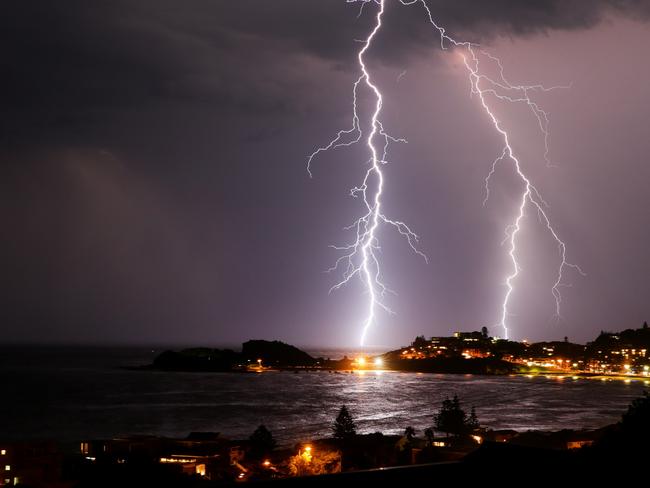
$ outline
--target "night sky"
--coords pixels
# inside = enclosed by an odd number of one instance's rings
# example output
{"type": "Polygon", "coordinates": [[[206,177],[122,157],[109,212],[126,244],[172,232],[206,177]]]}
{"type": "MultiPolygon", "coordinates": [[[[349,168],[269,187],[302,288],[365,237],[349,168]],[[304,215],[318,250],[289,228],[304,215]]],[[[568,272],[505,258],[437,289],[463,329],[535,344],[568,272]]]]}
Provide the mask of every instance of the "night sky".
{"type": "MultiPolygon", "coordinates": [[[[359,19],[359,8],[342,0],[100,0],[38,1],[4,1],[0,7],[0,219],[3,229],[0,247],[0,342],[177,344],[236,344],[250,338],[280,339],[298,345],[357,346],[367,302],[359,282],[328,295],[339,276],[325,273],[339,255],[328,245],[346,243],[351,236],[343,229],[362,213],[361,202],[349,197],[349,189],[360,182],[368,158],[362,147],[338,149],[315,160],[311,180],[306,171],[306,156],[350,124],[352,84],[359,74],[355,56],[373,23],[376,6],[369,3],[359,19]]],[[[498,105],[497,113],[511,132],[525,169],[550,205],[549,214],[567,245],[569,260],[580,265],[588,276],[567,272],[561,321],[553,318],[555,302],[550,292],[558,259],[557,249],[533,213],[527,215],[520,240],[522,271],[513,296],[510,324],[513,339],[588,341],[601,331],[640,326],[649,317],[650,245],[649,85],[650,1],[643,0],[427,1],[435,17],[454,37],[479,43],[501,59],[512,82],[572,86],[537,96],[551,117],[550,169],[543,160],[543,141],[528,108],[498,105]]],[[[390,228],[381,231],[383,279],[399,294],[386,300],[397,315],[380,314],[366,341],[372,345],[399,346],[419,334],[440,335],[487,326],[495,335],[509,262],[502,242],[504,229],[515,214],[521,186],[506,163],[496,172],[491,200],[483,207],[483,181],[503,145],[471,91],[465,70],[458,56],[443,51],[420,6],[402,7],[397,0],[387,0],[384,27],[366,58],[385,99],[383,122],[391,134],[408,139],[408,144],[392,146],[386,177],[384,206],[387,216],[406,221],[420,236],[420,248],[430,259],[426,265],[390,228]]]]}

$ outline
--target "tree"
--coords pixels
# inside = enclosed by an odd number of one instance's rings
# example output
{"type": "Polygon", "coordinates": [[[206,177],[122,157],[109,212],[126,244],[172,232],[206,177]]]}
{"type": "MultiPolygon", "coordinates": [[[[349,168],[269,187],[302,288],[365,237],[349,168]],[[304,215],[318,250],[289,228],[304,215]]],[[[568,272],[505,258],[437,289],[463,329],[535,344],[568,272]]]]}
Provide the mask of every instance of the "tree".
{"type": "Polygon", "coordinates": [[[486,339],[489,337],[488,332],[488,330],[486,326],[482,327],[481,332],[483,338],[486,339]]]}
{"type": "Polygon", "coordinates": [[[288,462],[289,473],[293,476],[307,476],[337,473],[341,471],[341,453],[337,451],[331,451],[320,449],[307,452],[303,452],[291,457],[288,462]]]}
{"type": "Polygon", "coordinates": [[[466,425],[467,429],[471,432],[479,428],[480,427],[480,423],[477,417],[475,409],[475,406],[472,406],[470,414],[466,421],[466,425]]]}
{"type": "Polygon", "coordinates": [[[415,347],[422,348],[420,347],[425,347],[428,343],[424,335],[421,335],[416,337],[412,344],[415,347]]]}
{"type": "Polygon", "coordinates": [[[251,456],[255,458],[261,457],[271,452],[276,446],[276,442],[271,432],[262,424],[257,428],[249,438],[251,445],[251,456]]]}
{"type": "Polygon", "coordinates": [[[644,329],[648,329],[648,325],[647,321],[644,321],[643,328],[644,329]]]}
{"type": "Polygon", "coordinates": [[[434,439],[435,438],[433,429],[432,428],[428,428],[424,430],[424,435],[427,440],[428,445],[431,446],[433,445],[434,439]]]}
{"type": "Polygon", "coordinates": [[[628,409],[623,415],[620,422],[595,443],[596,449],[607,459],[615,459],[618,463],[622,460],[628,463],[635,462],[647,462],[647,440],[650,436],[650,395],[646,390],[642,397],[634,399],[628,409]]]}
{"type": "Polygon", "coordinates": [[[416,432],[414,428],[411,426],[407,426],[404,432],[404,435],[409,442],[411,442],[415,437],[416,432]]]}
{"type": "Polygon", "coordinates": [[[341,440],[347,440],[354,437],[356,434],[356,427],[352,417],[345,405],[343,405],[338,414],[333,425],[333,432],[334,438],[341,440]]]}
{"type": "Polygon", "coordinates": [[[434,416],[435,428],[440,431],[445,433],[449,436],[450,434],[456,437],[467,435],[479,426],[479,422],[473,407],[469,417],[462,408],[457,395],[454,395],[453,400],[448,398],[443,401],[440,411],[434,416]]]}

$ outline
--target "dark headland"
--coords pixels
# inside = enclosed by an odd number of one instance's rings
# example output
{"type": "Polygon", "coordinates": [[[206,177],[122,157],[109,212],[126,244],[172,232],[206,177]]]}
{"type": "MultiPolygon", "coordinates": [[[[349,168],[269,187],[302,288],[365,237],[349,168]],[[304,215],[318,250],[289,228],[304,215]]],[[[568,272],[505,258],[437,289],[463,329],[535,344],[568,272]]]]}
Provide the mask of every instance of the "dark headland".
{"type": "Polygon", "coordinates": [[[472,374],[508,374],[515,371],[515,365],[497,358],[432,357],[414,361],[403,357],[401,349],[373,357],[364,358],[361,364],[359,358],[345,357],[341,359],[315,358],[294,346],[278,341],[250,340],[242,344],[241,353],[231,349],[191,348],[178,351],[166,350],[156,357],[153,363],[145,368],[167,371],[226,372],[241,372],[279,370],[314,370],[345,371],[359,369],[378,369],[417,372],[472,374]],[[374,364],[381,364],[380,369],[374,364]]]}
{"type": "Polygon", "coordinates": [[[244,371],[254,366],[259,369],[268,368],[312,368],[318,366],[318,361],[305,352],[291,345],[278,341],[250,340],[242,344],[242,351],[238,352],[230,349],[196,348],[184,349],[180,351],[166,350],[155,358],[150,368],[169,371],[196,371],[215,372],[244,371]]]}

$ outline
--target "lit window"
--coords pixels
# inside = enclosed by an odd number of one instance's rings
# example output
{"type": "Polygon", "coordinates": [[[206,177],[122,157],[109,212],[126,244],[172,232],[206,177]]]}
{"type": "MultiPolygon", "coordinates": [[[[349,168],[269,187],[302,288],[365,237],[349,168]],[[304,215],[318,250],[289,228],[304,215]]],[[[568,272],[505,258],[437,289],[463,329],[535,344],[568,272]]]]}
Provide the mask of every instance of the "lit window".
{"type": "Polygon", "coordinates": [[[6,455],[6,451],[7,450],[4,449],[0,450],[0,455],[4,455],[2,456],[6,455]]]}
{"type": "Polygon", "coordinates": [[[5,471],[9,471],[11,470],[11,466],[9,465],[5,465],[5,471]]]}

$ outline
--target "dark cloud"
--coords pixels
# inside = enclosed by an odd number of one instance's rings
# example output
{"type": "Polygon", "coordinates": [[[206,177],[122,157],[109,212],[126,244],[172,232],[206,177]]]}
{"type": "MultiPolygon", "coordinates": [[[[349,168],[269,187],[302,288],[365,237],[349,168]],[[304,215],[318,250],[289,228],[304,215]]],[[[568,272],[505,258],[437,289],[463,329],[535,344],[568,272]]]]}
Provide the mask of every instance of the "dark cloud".
{"type": "MultiPolygon", "coordinates": [[[[0,130],[4,138],[33,141],[35,136],[57,139],[65,135],[67,128],[89,130],[120,110],[177,101],[219,105],[220,109],[253,107],[257,110],[281,110],[301,105],[299,96],[281,96],[309,78],[314,65],[308,60],[316,58],[328,63],[331,69],[353,69],[354,40],[364,35],[373,19],[370,5],[359,20],[355,17],[359,6],[342,1],[300,2],[293,0],[258,1],[168,0],[94,1],[72,0],[60,2],[28,1],[2,3],[0,14],[0,104],[5,114],[0,120],[0,130]],[[303,71],[302,77],[286,77],[286,71],[303,71]]],[[[564,0],[493,0],[428,1],[436,18],[454,34],[477,42],[493,36],[524,35],[556,29],[576,29],[590,27],[609,14],[648,18],[650,7],[645,0],[564,0]]],[[[418,52],[428,52],[438,44],[435,33],[425,21],[421,5],[404,7],[391,0],[387,14],[391,18],[377,41],[377,55],[383,62],[404,64],[404,59],[418,52]]]]}
{"type": "Polygon", "coordinates": [[[441,0],[426,1],[436,18],[451,31],[460,33],[472,40],[480,40],[487,37],[514,35],[526,35],[556,29],[580,29],[592,27],[608,15],[620,15],[647,19],[650,14],[650,4],[644,0],[532,0],[528,1],[504,0],[481,1],[477,0],[463,0],[452,2],[441,0]]]}

